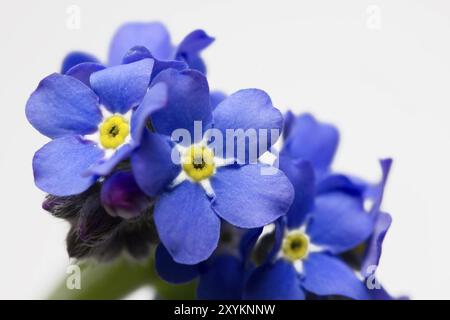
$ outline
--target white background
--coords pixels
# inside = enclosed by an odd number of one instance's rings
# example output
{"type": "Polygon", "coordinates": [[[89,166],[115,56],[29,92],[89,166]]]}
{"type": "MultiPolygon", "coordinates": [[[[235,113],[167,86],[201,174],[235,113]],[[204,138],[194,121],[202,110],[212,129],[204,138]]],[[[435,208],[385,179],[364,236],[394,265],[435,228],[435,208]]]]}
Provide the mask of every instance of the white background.
{"type": "Polygon", "coordinates": [[[41,78],[59,69],[61,60],[68,51],[75,49],[91,52],[105,60],[110,37],[121,22],[162,20],[168,26],[176,44],[188,31],[202,27],[218,39],[204,54],[209,67],[210,86],[230,93],[241,88],[256,87],[268,91],[276,105],[284,111],[291,107],[296,113],[312,111],[319,119],[337,124],[343,136],[335,164],[336,169],[352,172],[374,181],[379,178],[378,158],[392,156],[395,162],[385,198],[384,209],[392,214],[394,221],[386,240],[379,275],[386,288],[394,294],[406,294],[415,299],[450,298],[450,269],[449,248],[450,210],[450,153],[449,149],[450,127],[450,2],[445,0],[263,1],[202,1],[196,0],[182,1],[78,1],[9,1],[0,3],[0,99],[1,107],[0,130],[0,298],[44,298],[56,281],[63,276],[68,262],[64,242],[67,225],[39,208],[44,195],[33,184],[31,162],[34,151],[47,141],[27,123],[24,113],[26,100],[41,78]],[[67,28],[67,7],[73,4],[81,8],[81,27],[78,31],[67,28]]]}

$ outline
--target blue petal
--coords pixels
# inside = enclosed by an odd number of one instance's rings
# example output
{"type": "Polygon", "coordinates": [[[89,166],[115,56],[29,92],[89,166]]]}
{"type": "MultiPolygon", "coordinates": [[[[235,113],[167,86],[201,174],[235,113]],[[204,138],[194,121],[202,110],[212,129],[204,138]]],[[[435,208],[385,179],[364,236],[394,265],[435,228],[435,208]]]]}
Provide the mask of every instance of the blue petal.
{"type": "Polygon", "coordinates": [[[284,116],[283,133],[283,137],[285,141],[289,136],[291,132],[293,125],[295,122],[295,116],[292,111],[288,111],[284,116]]]}
{"type": "Polygon", "coordinates": [[[153,56],[148,49],[142,46],[134,46],[128,50],[124,56],[122,60],[122,64],[127,64],[149,58],[155,60],[154,66],[154,70],[156,65],[156,60],[153,56]]]}
{"type": "Polygon", "coordinates": [[[88,53],[76,51],[68,54],[64,59],[61,68],[61,73],[65,74],[66,72],[75,66],[81,63],[89,62],[98,63],[98,59],[94,56],[88,53]]]}
{"type": "Polygon", "coordinates": [[[387,181],[390,171],[392,164],[392,159],[384,159],[380,161],[380,163],[382,171],[382,176],[381,180],[375,187],[371,188],[369,188],[368,193],[372,193],[368,196],[372,196],[374,199],[374,203],[371,209],[371,213],[373,214],[377,214],[379,212],[384,194],[384,192],[387,181]]]}
{"type": "Polygon", "coordinates": [[[349,177],[345,175],[341,174],[332,174],[325,177],[320,181],[317,186],[317,194],[324,194],[332,192],[341,192],[357,197],[362,198],[367,187],[367,185],[349,177]]]}
{"type": "Polygon", "coordinates": [[[150,23],[127,23],[121,26],[116,32],[110,44],[109,57],[109,65],[117,65],[121,63],[124,56],[130,48],[137,46],[142,46],[147,48],[156,58],[165,60],[170,59],[173,53],[173,48],[170,41],[170,36],[167,30],[163,24],[156,22],[150,23]]]}
{"type": "Polygon", "coordinates": [[[281,112],[277,109],[273,107],[270,97],[264,91],[256,89],[245,89],[237,92],[231,95],[221,102],[213,111],[214,127],[218,129],[222,132],[224,138],[223,145],[227,154],[219,156],[226,158],[235,157],[241,163],[256,162],[255,156],[258,157],[268,150],[277,140],[282,128],[283,118],[281,112]],[[227,129],[241,129],[245,131],[249,129],[255,133],[252,140],[244,135],[237,137],[226,139],[226,133],[227,129]],[[271,130],[275,130],[277,135],[273,136],[271,130]],[[240,147],[245,147],[245,150],[240,151],[240,147]],[[266,137],[262,141],[260,137],[266,137]]]}
{"type": "Polygon", "coordinates": [[[221,102],[227,98],[226,94],[220,91],[212,91],[210,94],[210,105],[212,109],[215,109],[217,105],[221,102]]]}
{"type": "Polygon", "coordinates": [[[305,298],[304,292],[301,288],[298,275],[292,264],[280,259],[273,264],[266,264],[256,269],[248,279],[244,292],[244,299],[257,300],[301,300],[305,298]]]}
{"type": "Polygon", "coordinates": [[[120,217],[126,219],[130,219],[138,217],[146,211],[151,203],[139,188],[131,172],[127,171],[117,171],[107,178],[102,185],[100,197],[102,205],[108,213],[113,217],[120,217]]]}
{"type": "Polygon", "coordinates": [[[373,231],[373,218],[363,210],[360,199],[341,193],[331,193],[325,195],[317,196],[315,204],[315,208],[311,215],[311,222],[309,223],[307,231],[310,236],[313,243],[320,245],[324,247],[331,252],[337,254],[353,248],[367,239],[373,231]]]}
{"type": "Polygon", "coordinates": [[[361,268],[361,271],[364,276],[367,276],[371,274],[370,269],[374,266],[378,266],[382,251],[382,245],[387,232],[389,229],[392,222],[392,218],[389,214],[380,212],[377,216],[373,232],[367,244],[365,255],[361,268]]]}
{"type": "Polygon", "coordinates": [[[43,79],[39,84],[38,88],[33,92],[28,101],[26,107],[26,115],[30,123],[41,133],[51,138],[56,138],[68,135],[79,134],[83,135],[95,132],[98,124],[102,118],[101,113],[97,105],[98,99],[94,92],[78,80],[69,76],[57,74],[55,73],[43,79]]]}
{"type": "Polygon", "coordinates": [[[206,196],[205,192],[199,184],[185,181],[169,192],[163,194],[155,205],[154,214],[154,219],[161,241],[167,249],[176,262],[184,264],[196,264],[209,258],[217,246],[220,234],[220,220],[211,208],[210,200],[206,196]]]}
{"type": "Polygon", "coordinates": [[[72,136],[67,137],[59,138],[48,143],[37,151],[33,159],[33,167],[35,182],[38,187],[42,190],[53,195],[62,196],[74,195],[82,192],[89,188],[97,179],[93,176],[86,176],[85,174],[89,166],[93,163],[101,159],[104,152],[92,143],[81,141],[78,137],[72,136]]]}
{"type": "Polygon", "coordinates": [[[281,153],[280,158],[280,169],[284,172],[291,182],[295,191],[294,201],[287,215],[288,228],[294,228],[299,227],[304,221],[307,214],[310,213],[314,206],[315,188],[315,178],[314,169],[311,162],[299,159],[295,160],[281,153]]]}
{"type": "Polygon", "coordinates": [[[152,79],[163,70],[171,68],[179,70],[183,70],[188,68],[188,66],[185,62],[181,61],[171,60],[161,60],[157,59],[152,55],[148,49],[144,47],[137,46],[130,49],[127,53],[123,59],[123,63],[126,64],[141,60],[146,58],[150,58],[154,60],[154,65],[152,73],[151,78],[152,79]]]}
{"type": "Polygon", "coordinates": [[[228,222],[238,227],[247,228],[253,228],[260,227],[273,222],[281,216],[286,214],[293,200],[294,192],[292,185],[284,174],[278,169],[260,164],[255,165],[235,166],[228,166],[219,168],[216,174],[211,178],[211,182],[215,195],[213,206],[218,215],[228,222]],[[271,170],[270,174],[265,174],[264,170],[271,170]]]}
{"type": "Polygon", "coordinates": [[[111,67],[94,73],[90,77],[90,85],[100,98],[101,103],[105,105],[111,112],[125,113],[133,107],[139,104],[143,98],[147,90],[150,80],[153,64],[153,59],[144,59],[133,63],[111,67]]]}
{"type": "Polygon", "coordinates": [[[392,222],[392,218],[389,214],[381,212],[380,210],[385,188],[391,167],[392,163],[392,159],[384,159],[380,161],[382,171],[382,177],[380,182],[375,186],[369,187],[366,193],[368,197],[374,199],[374,203],[370,209],[370,213],[374,220],[374,229],[370,238],[367,242],[363,260],[361,266],[361,273],[365,276],[370,276],[372,272],[371,268],[378,266],[382,251],[382,245],[387,232],[389,229],[392,222]]]}
{"type": "Polygon", "coordinates": [[[205,272],[201,273],[197,290],[197,299],[206,300],[240,300],[242,297],[243,289],[245,278],[245,271],[242,263],[237,257],[226,255],[215,257],[213,257],[205,272]]]}
{"type": "Polygon", "coordinates": [[[88,170],[88,172],[101,176],[105,176],[109,174],[119,163],[127,159],[130,155],[133,150],[133,146],[129,144],[125,144],[115,151],[111,157],[107,159],[103,159],[98,162],[93,164],[88,170]]]}
{"type": "Polygon", "coordinates": [[[66,73],[66,75],[71,76],[79,80],[85,84],[85,85],[90,87],[90,77],[92,73],[102,70],[105,68],[103,65],[97,63],[89,62],[85,62],[77,65],[69,69],[66,73]]]}
{"type": "Polygon", "coordinates": [[[203,73],[207,72],[203,61],[200,56],[201,51],[210,45],[215,39],[206,34],[206,32],[202,30],[195,30],[186,36],[179,45],[175,57],[176,60],[182,60],[187,62],[191,69],[195,69],[203,73]]]}
{"type": "Polygon", "coordinates": [[[142,102],[137,109],[133,112],[131,120],[131,134],[134,145],[139,145],[143,134],[146,129],[147,124],[149,120],[150,115],[159,110],[167,105],[167,86],[163,83],[159,83],[154,86],[150,88],[144,97],[142,102]]]}
{"type": "Polygon", "coordinates": [[[339,141],[339,134],[336,128],[332,125],[319,123],[311,114],[305,114],[299,116],[291,127],[290,134],[285,143],[283,150],[289,154],[293,158],[308,160],[312,162],[317,171],[326,171],[329,167],[334,157],[339,141]]]}
{"type": "MultiPolygon", "coordinates": [[[[163,82],[167,84],[168,88],[168,107],[155,113],[152,117],[152,122],[157,132],[169,136],[177,129],[185,129],[189,131],[191,139],[195,139],[194,132],[194,121],[202,121],[201,126],[204,132],[209,126],[212,120],[212,115],[209,103],[209,88],[206,78],[199,71],[189,70],[179,71],[172,69],[168,69],[159,73],[157,77],[153,80],[153,83],[163,82]]],[[[202,140],[201,136],[196,140],[202,140]]]]}
{"type": "Polygon", "coordinates": [[[197,55],[203,50],[209,46],[215,39],[207,34],[204,30],[199,29],[191,32],[182,40],[177,49],[177,56],[187,57],[185,55],[197,55]]]}
{"type": "Polygon", "coordinates": [[[131,155],[131,161],[132,169],[138,184],[145,193],[150,196],[155,196],[161,193],[173,180],[179,173],[181,169],[180,165],[175,164],[172,160],[171,155],[173,146],[169,138],[155,133],[151,133],[146,131],[143,135],[140,147],[131,155]]]}
{"type": "Polygon", "coordinates": [[[302,280],[302,284],[305,289],[320,296],[337,295],[355,299],[367,299],[369,298],[365,287],[362,281],[357,278],[353,270],[337,258],[321,253],[311,253],[304,262],[304,276],[302,280]]]}
{"type": "Polygon", "coordinates": [[[155,259],[155,264],[156,270],[159,276],[163,279],[168,282],[177,284],[182,283],[188,282],[192,280],[198,276],[198,265],[188,265],[176,263],[170,255],[166,248],[161,244],[156,248],[155,259]]]}
{"type": "Polygon", "coordinates": [[[408,297],[402,296],[404,297],[394,298],[382,287],[381,288],[367,289],[368,290],[368,294],[370,298],[370,300],[408,300],[408,297]]]}

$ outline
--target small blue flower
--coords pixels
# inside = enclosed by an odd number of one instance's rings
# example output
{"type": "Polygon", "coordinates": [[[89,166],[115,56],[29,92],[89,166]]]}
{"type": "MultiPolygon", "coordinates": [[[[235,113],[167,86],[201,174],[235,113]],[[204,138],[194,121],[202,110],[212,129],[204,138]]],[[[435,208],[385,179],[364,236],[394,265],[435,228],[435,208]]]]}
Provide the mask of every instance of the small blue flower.
{"type": "Polygon", "coordinates": [[[339,258],[340,254],[356,246],[366,240],[370,235],[373,229],[373,221],[366,213],[357,199],[340,192],[334,192],[325,195],[317,196],[314,210],[308,215],[308,219],[303,220],[299,227],[291,228],[286,223],[278,221],[276,231],[276,242],[267,262],[255,270],[247,282],[244,298],[249,299],[304,299],[306,291],[321,296],[337,295],[355,299],[368,299],[368,294],[362,281],[358,279],[354,271],[339,258]]]}
{"type": "Polygon", "coordinates": [[[107,175],[115,166],[129,155],[133,149],[139,145],[142,132],[145,128],[148,115],[164,105],[166,98],[166,89],[164,85],[154,86],[149,94],[151,98],[144,98],[147,92],[154,63],[153,59],[144,59],[133,63],[106,68],[103,67],[89,76],[90,88],[75,78],[65,75],[53,74],[43,79],[28,100],[26,107],[26,115],[30,123],[39,131],[53,140],[36,152],[32,162],[36,185],[45,192],[55,195],[63,196],[81,193],[88,188],[101,176],[107,175]],[[134,108],[144,99],[146,103],[146,108],[142,108],[139,113],[133,113],[134,108]]]}
{"type": "MultiPolygon", "coordinates": [[[[210,104],[210,96],[208,84],[203,74],[197,71],[168,69],[159,73],[152,82],[153,86],[162,82],[166,84],[168,89],[168,98],[166,107],[154,113],[151,118],[152,125],[156,133],[144,132],[141,145],[131,156],[132,167],[137,183],[148,196],[160,196],[155,204],[154,215],[155,223],[162,242],[176,262],[186,264],[196,264],[208,258],[217,247],[222,219],[237,227],[248,228],[257,228],[272,222],[286,213],[292,201],[293,193],[292,186],[284,174],[275,168],[272,175],[261,175],[261,170],[268,167],[262,164],[236,164],[236,158],[226,159],[220,158],[211,150],[206,136],[200,136],[198,141],[174,143],[169,139],[174,131],[181,128],[195,137],[195,121],[201,122],[200,132],[205,133],[207,129],[212,127],[223,132],[224,138],[226,129],[267,129],[280,130],[282,125],[282,115],[272,104],[267,94],[261,90],[251,89],[238,91],[219,103],[213,110],[210,104]],[[181,153],[181,164],[174,163],[171,156],[175,146],[181,153]],[[198,167],[195,162],[199,155],[202,160],[198,167]]],[[[263,153],[277,140],[268,134],[264,137],[267,145],[259,148],[258,155],[263,153]]],[[[146,108],[145,100],[138,109],[146,108]]]]}
{"type": "Polygon", "coordinates": [[[381,255],[381,248],[382,242],[392,220],[389,214],[381,212],[380,208],[386,184],[392,163],[392,159],[385,159],[380,161],[382,177],[379,183],[373,185],[361,179],[347,175],[334,173],[329,169],[337,149],[339,138],[339,131],[332,125],[318,122],[311,114],[305,114],[295,117],[290,111],[285,116],[284,133],[286,141],[280,156],[280,168],[286,173],[298,190],[295,197],[294,204],[289,213],[293,216],[289,219],[293,226],[298,225],[296,219],[302,220],[304,215],[308,213],[313,207],[313,201],[309,201],[311,193],[322,194],[333,191],[339,191],[357,198],[363,203],[371,202],[369,213],[374,221],[374,230],[363,252],[359,257],[361,268],[361,273],[365,276],[369,266],[377,266],[381,255]],[[301,175],[310,172],[306,170],[302,170],[302,166],[309,165],[302,160],[307,160],[312,164],[316,178],[315,186],[308,184],[309,178],[301,175]]]}
{"type": "MultiPolygon", "coordinates": [[[[206,34],[204,30],[196,30],[188,34],[177,47],[172,45],[169,32],[163,24],[158,22],[143,23],[131,22],[123,25],[117,30],[112,39],[110,45],[107,64],[111,66],[118,65],[123,63],[123,58],[131,48],[138,47],[143,47],[151,53],[153,58],[157,61],[177,61],[187,65],[192,69],[196,69],[204,73],[206,72],[205,64],[200,56],[201,51],[210,45],[215,39],[206,34]]],[[[60,73],[72,75],[81,73],[79,68],[72,69],[72,68],[83,63],[83,69],[95,68],[100,62],[96,57],[88,53],[77,51],[68,54],[63,61],[60,73]]]]}
{"type": "Polygon", "coordinates": [[[377,232],[377,224],[379,220],[381,201],[391,161],[387,160],[381,161],[383,176],[380,183],[374,186],[353,177],[334,173],[329,169],[337,147],[339,134],[336,128],[328,124],[321,124],[308,114],[295,118],[288,113],[285,123],[285,144],[280,154],[280,167],[289,178],[295,188],[295,199],[285,220],[280,220],[277,224],[275,245],[265,264],[258,268],[248,280],[245,291],[245,298],[254,299],[303,299],[306,292],[321,296],[342,296],[355,299],[368,299],[372,296],[361,279],[356,276],[358,270],[354,270],[341,259],[340,255],[368,242],[367,261],[378,263],[381,241],[386,229],[382,224],[377,232]],[[370,209],[364,209],[365,203],[369,198],[373,203],[370,209]]]}

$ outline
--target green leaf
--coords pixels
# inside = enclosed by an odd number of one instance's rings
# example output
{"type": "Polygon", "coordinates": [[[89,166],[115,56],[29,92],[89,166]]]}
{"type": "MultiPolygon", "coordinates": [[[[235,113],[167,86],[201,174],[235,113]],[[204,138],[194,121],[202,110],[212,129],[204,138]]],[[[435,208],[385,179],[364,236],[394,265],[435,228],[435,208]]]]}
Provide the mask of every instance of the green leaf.
{"type": "Polygon", "coordinates": [[[140,262],[126,257],[120,257],[113,261],[108,263],[101,263],[89,260],[78,264],[81,270],[80,285],[81,289],[69,289],[67,285],[68,279],[73,275],[69,274],[63,279],[50,295],[48,299],[59,300],[100,300],[119,299],[144,286],[153,287],[157,293],[157,297],[163,299],[195,299],[196,281],[192,281],[186,284],[180,285],[176,285],[170,284],[159,278],[154,267],[153,253],[147,261],[140,262]]]}

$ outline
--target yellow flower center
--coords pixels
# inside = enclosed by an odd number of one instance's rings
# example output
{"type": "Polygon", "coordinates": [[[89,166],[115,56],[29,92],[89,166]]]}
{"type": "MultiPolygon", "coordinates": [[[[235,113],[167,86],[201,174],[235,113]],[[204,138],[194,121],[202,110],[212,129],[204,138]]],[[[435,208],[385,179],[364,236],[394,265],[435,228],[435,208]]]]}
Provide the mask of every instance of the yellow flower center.
{"type": "Polygon", "coordinates": [[[298,231],[294,231],[287,234],[283,240],[282,245],[282,250],[284,257],[293,262],[297,260],[306,258],[308,254],[309,240],[308,236],[302,232],[298,231]]]}
{"type": "Polygon", "coordinates": [[[115,149],[124,143],[130,131],[129,124],[127,120],[123,117],[119,115],[114,115],[104,120],[99,129],[100,133],[100,142],[103,147],[107,149],[115,149]]]}
{"type": "Polygon", "coordinates": [[[215,167],[214,160],[214,155],[213,151],[208,148],[204,146],[190,146],[184,158],[183,163],[183,168],[187,175],[195,181],[200,181],[209,177],[214,174],[215,167]]]}

